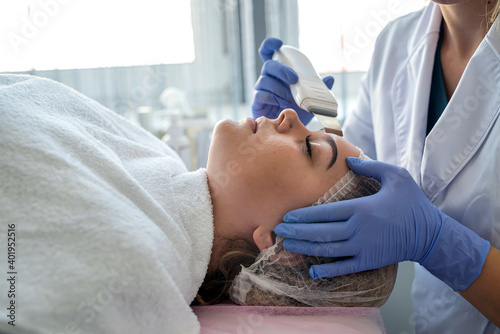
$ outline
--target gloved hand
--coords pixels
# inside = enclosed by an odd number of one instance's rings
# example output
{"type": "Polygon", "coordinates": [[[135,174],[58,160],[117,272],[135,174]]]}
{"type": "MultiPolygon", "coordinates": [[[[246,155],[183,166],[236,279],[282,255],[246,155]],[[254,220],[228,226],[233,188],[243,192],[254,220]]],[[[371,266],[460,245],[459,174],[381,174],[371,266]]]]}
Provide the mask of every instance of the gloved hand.
{"type": "MultiPolygon", "coordinates": [[[[252,111],[254,118],[262,116],[269,118],[274,118],[278,117],[281,111],[286,108],[291,108],[296,111],[302,123],[306,125],[312,119],[313,115],[298,107],[292,96],[289,85],[297,82],[298,78],[297,73],[289,67],[279,62],[272,60],[274,52],[280,48],[283,44],[281,40],[272,37],[264,40],[260,47],[259,52],[264,63],[260,76],[256,84],[254,98],[252,105],[252,111]]],[[[332,88],[334,81],[333,77],[327,75],[323,80],[328,88],[332,88]]]]}
{"type": "Polygon", "coordinates": [[[309,255],[329,257],[349,257],[344,260],[310,267],[310,273],[313,278],[330,277],[378,268],[406,260],[418,262],[433,274],[458,292],[467,288],[479,275],[489,249],[490,244],[472,231],[443,213],[431,203],[405,169],[377,161],[347,158],[348,165],[356,173],[376,179],[382,183],[379,193],[365,197],[294,210],[285,215],[283,224],[279,224],[274,230],[277,234],[289,239],[284,241],[284,247],[290,251],[309,255]],[[314,222],[324,222],[319,225],[314,222]]]}

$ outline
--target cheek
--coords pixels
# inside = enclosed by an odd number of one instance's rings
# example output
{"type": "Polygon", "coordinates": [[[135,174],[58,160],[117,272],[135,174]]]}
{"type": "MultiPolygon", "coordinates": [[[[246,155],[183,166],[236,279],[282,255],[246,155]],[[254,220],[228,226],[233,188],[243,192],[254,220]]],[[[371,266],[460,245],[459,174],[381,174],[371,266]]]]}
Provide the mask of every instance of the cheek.
{"type": "Polygon", "coordinates": [[[257,152],[254,160],[240,164],[242,165],[242,179],[244,180],[246,188],[256,193],[267,194],[272,195],[272,193],[277,193],[281,190],[287,187],[287,170],[289,167],[282,163],[283,159],[277,159],[277,155],[273,155],[273,153],[265,154],[257,152]]]}
{"type": "Polygon", "coordinates": [[[286,182],[277,181],[264,185],[258,197],[259,204],[257,209],[264,217],[269,229],[272,230],[281,222],[285,214],[293,210],[310,206],[320,198],[326,191],[329,187],[324,188],[324,183],[321,185],[315,184],[314,180],[307,178],[301,178],[294,180],[287,179],[286,182]]]}
{"type": "Polygon", "coordinates": [[[330,178],[330,175],[320,174],[310,165],[301,152],[294,147],[285,143],[276,142],[261,149],[250,146],[254,149],[251,161],[238,161],[241,168],[241,172],[236,179],[238,193],[248,199],[247,206],[251,211],[258,212],[264,217],[270,218],[274,222],[280,223],[284,214],[293,209],[309,206],[320,198],[330,187],[332,182],[325,182],[325,178],[330,178]]]}
{"type": "Polygon", "coordinates": [[[286,150],[286,145],[279,148],[275,146],[259,152],[253,162],[242,164],[241,181],[245,183],[242,185],[253,199],[260,202],[264,201],[278,203],[277,200],[282,200],[286,203],[301,193],[301,186],[297,183],[304,179],[306,172],[306,168],[298,156],[293,152],[286,150]]]}
{"type": "Polygon", "coordinates": [[[276,203],[276,207],[280,208],[286,212],[311,205],[329,189],[329,185],[312,173],[310,172],[297,172],[299,168],[292,170],[288,170],[289,173],[283,172],[276,176],[276,178],[269,182],[269,192],[275,199],[279,199],[276,203]]]}

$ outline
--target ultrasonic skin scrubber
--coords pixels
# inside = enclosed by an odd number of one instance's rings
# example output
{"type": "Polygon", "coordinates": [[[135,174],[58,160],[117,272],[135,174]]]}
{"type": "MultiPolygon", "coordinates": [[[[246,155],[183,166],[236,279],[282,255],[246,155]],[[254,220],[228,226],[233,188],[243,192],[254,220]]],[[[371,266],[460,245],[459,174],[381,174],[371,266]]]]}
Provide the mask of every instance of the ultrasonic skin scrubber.
{"type": "Polygon", "coordinates": [[[294,99],[298,106],[310,113],[314,114],[324,127],[326,132],[342,136],[342,130],[340,124],[337,119],[337,110],[338,104],[333,94],[324,83],[308,58],[298,49],[288,45],[284,45],[273,54],[273,59],[292,68],[298,75],[298,82],[289,86],[294,99]]]}

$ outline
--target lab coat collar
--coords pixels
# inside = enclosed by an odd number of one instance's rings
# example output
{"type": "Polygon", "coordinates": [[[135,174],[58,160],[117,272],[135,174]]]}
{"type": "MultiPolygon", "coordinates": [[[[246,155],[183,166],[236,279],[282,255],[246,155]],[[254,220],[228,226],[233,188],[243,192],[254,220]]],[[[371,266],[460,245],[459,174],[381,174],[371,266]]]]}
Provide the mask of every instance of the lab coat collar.
{"type": "Polygon", "coordinates": [[[500,32],[499,19],[497,19],[469,62],[455,92],[437,123],[426,138],[428,107],[434,59],[442,17],[439,7],[432,2],[425,9],[415,32],[413,41],[409,43],[409,59],[396,74],[392,88],[397,160],[397,164],[406,168],[432,201],[454,178],[473,156],[480,146],[498,115],[500,108],[500,32]],[[408,91],[413,92],[414,98],[409,98],[408,91]]]}
{"type": "Polygon", "coordinates": [[[432,200],[447,186],[477,152],[500,113],[500,30],[497,19],[470,60],[458,85],[443,114],[427,137],[425,141],[421,171],[422,179],[422,188],[428,197],[432,200]]]}
{"type": "Polygon", "coordinates": [[[486,136],[489,129],[498,116],[500,101],[500,67],[499,61],[500,39],[498,18],[469,62],[455,92],[437,123],[426,139],[426,132],[429,96],[435,52],[442,18],[439,6],[432,3],[424,10],[421,21],[415,32],[415,36],[425,36],[411,44],[409,61],[402,66],[396,75],[392,89],[397,158],[398,165],[405,167],[431,200],[441,192],[453,179],[473,156],[486,136]],[[408,97],[408,91],[413,92],[414,99],[408,97]]]}

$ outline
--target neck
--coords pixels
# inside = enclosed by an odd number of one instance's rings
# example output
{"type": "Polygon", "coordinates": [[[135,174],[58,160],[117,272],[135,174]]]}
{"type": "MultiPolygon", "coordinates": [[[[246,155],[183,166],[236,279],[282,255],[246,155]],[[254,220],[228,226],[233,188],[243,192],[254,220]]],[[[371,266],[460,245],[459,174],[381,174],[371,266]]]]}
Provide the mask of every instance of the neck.
{"type": "Polygon", "coordinates": [[[226,234],[226,222],[228,221],[224,216],[220,209],[216,209],[216,204],[215,206],[216,201],[213,196],[213,206],[214,228],[214,237],[210,261],[208,268],[207,275],[210,275],[216,270],[224,248],[224,244],[227,239],[226,234]]]}
{"type": "Polygon", "coordinates": [[[207,173],[208,182],[212,201],[214,225],[214,237],[211,256],[209,265],[207,275],[211,275],[216,270],[225,247],[229,241],[241,238],[251,240],[252,226],[249,222],[242,222],[245,216],[242,212],[244,208],[240,208],[237,202],[235,204],[235,197],[229,187],[225,188],[224,191],[218,191],[211,184],[210,174],[207,173]],[[241,228],[246,226],[248,228],[241,228]]]}
{"type": "Polygon", "coordinates": [[[443,48],[447,49],[457,57],[468,60],[475,51],[483,39],[491,25],[490,22],[489,14],[495,5],[495,0],[482,0],[478,1],[469,1],[461,3],[448,5],[439,5],[444,19],[443,42],[443,48]]]}

